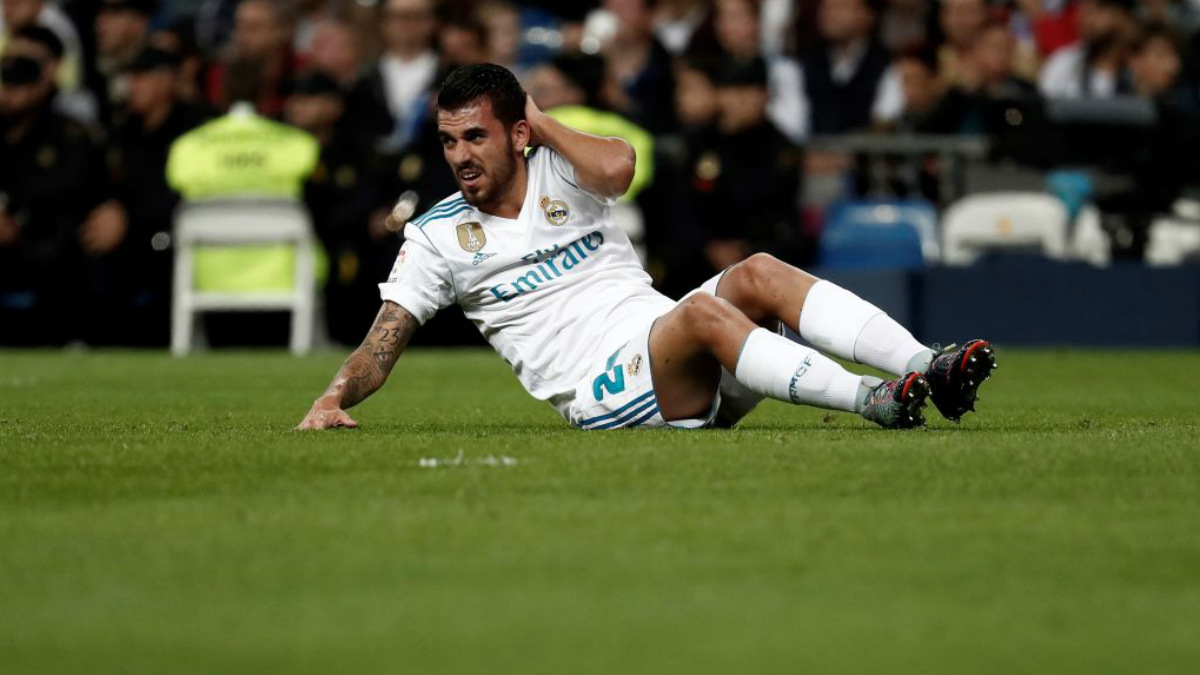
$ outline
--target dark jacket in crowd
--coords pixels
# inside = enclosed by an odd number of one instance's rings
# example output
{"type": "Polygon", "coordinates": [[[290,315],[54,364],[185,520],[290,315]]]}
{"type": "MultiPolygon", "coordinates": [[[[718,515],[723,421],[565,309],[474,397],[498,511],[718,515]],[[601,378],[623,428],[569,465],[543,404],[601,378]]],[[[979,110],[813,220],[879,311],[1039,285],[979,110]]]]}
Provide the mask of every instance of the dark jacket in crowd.
{"type": "Polygon", "coordinates": [[[877,40],[870,40],[852,77],[844,82],[837,82],[833,76],[832,64],[828,51],[824,48],[812,50],[801,59],[807,98],[810,104],[811,133],[817,135],[842,133],[863,129],[871,124],[873,106],[879,86],[891,62],[888,52],[877,40]]]}
{"type": "Polygon", "coordinates": [[[345,343],[355,343],[368,330],[379,304],[376,284],[384,279],[397,252],[398,244],[391,236],[380,243],[369,236],[368,225],[374,212],[390,205],[396,197],[388,187],[388,167],[373,150],[371,139],[343,124],[321,148],[317,167],[306,184],[304,197],[319,238],[329,257],[330,269],[325,291],[327,319],[331,339],[345,343]]]}
{"type": "Polygon", "coordinates": [[[101,201],[105,181],[102,149],[86,127],[53,111],[49,103],[34,113],[32,124],[19,137],[9,138],[17,122],[0,119],[0,197],[5,212],[17,221],[20,233],[14,243],[0,246],[0,310],[13,309],[29,312],[21,317],[0,320],[11,325],[0,336],[7,343],[62,344],[72,339],[62,317],[40,312],[40,308],[62,307],[79,282],[78,229],[92,209],[101,201]]]}
{"type": "Polygon", "coordinates": [[[785,260],[796,263],[803,262],[808,249],[802,237],[796,196],[799,192],[801,175],[801,151],[768,121],[754,128],[734,134],[723,134],[711,128],[694,133],[690,141],[690,221],[699,224],[705,241],[741,239],[749,243],[751,249],[770,252],[785,260]]]}
{"type": "Polygon", "coordinates": [[[620,112],[631,121],[654,134],[672,133],[677,131],[677,121],[674,105],[674,76],[671,56],[659,41],[655,39],[646,65],[640,73],[630,81],[623,83],[624,90],[631,100],[630,107],[620,112]]]}
{"type": "Polygon", "coordinates": [[[916,123],[917,130],[925,133],[946,134],[964,134],[983,135],[992,131],[997,103],[1003,101],[1032,101],[1038,99],[1039,95],[1036,86],[1020,78],[1011,77],[998,86],[988,90],[968,91],[956,86],[949,89],[935,107],[916,123]]]}
{"type": "Polygon", "coordinates": [[[171,145],[181,136],[207,121],[207,111],[202,108],[175,103],[166,119],[157,129],[146,130],[140,118],[128,118],[116,125],[109,139],[108,165],[112,183],[112,196],[124,206],[129,220],[129,233],[126,241],[131,248],[143,253],[150,251],[150,239],[157,233],[170,231],[175,210],[179,202],[179,196],[167,183],[165,170],[171,145]]]}

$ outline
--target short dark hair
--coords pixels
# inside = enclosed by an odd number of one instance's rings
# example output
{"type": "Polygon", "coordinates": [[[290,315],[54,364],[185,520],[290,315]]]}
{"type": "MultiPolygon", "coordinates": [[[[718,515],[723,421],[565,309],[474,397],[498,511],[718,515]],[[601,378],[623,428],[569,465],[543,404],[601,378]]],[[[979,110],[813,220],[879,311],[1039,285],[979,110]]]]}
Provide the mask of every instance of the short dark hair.
{"type": "Polygon", "coordinates": [[[449,111],[458,110],[483,97],[487,97],[491,104],[495,116],[508,128],[525,118],[526,93],[514,75],[508,69],[495,64],[486,63],[461,66],[450,72],[441,85],[437,99],[438,110],[449,111]]]}
{"type": "Polygon", "coordinates": [[[586,105],[595,108],[601,107],[600,93],[603,88],[606,71],[606,65],[602,57],[584,53],[563,53],[556,56],[549,61],[549,65],[558,71],[574,86],[583,92],[586,105]]]}

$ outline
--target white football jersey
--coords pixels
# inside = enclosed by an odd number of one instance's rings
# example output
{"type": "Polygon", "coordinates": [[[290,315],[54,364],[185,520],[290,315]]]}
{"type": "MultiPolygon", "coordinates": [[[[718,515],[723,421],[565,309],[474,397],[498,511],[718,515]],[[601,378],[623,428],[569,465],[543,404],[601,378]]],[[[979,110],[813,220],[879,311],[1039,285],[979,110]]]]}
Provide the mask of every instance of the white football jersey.
{"type": "Polygon", "coordinates": [[[457,302],[494,349],[508,362],[526,390],[536,398],[551,402],[565,417],[579,383],[596,357],[633,327],[670,311],[675,302],[654,290],[626,234],[610,218],[609,207],[613,202],[586,192],[577,185],[574,169],[562,156],[545,146],[527,155],[528,179],[525,200],[517,220],[495,217],[474,209],[457,192],[405,226],[405,242],[386,283],[380,284],[381,299],[397,303],[423,323],[444,307],[457,302]]]}

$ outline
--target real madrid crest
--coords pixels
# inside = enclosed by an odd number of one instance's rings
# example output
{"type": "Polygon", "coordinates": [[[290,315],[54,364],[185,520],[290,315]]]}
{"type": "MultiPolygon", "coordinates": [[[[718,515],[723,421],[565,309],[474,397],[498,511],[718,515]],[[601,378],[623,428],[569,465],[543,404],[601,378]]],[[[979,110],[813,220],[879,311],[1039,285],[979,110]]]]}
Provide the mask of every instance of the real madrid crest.
{"type": "Polygon", "coordinates": [[[630,377],[638,376],[642,368],[643,362],[643,356],[638,352],[631,360],[627,366],[627,371],[630,377]]]}
{"type": "Polygon", "coordinates": [[[467,222],[457,225],[457,235],[459,243],[462,249],[470,253],[475,253],[483,249],[487,242],[486,236],[480,222],[467,222]]]}
{"type": "Polygon", "coordinates": [[[570,210],[567,204],[563,200],[544,197],[540,200],[540,205],[548,222],[553,225],[559,226],[564,224],[570,218],[570,210]]]}

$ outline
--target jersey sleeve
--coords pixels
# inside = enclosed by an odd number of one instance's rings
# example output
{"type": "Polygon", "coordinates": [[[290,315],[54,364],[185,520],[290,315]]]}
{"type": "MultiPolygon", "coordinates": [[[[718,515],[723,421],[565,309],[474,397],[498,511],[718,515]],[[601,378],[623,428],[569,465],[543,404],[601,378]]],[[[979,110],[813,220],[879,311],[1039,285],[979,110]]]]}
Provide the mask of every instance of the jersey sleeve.
{"type": "Polygon", "coordinates": [[[557,152],[547,147],[539,148],[539,152],[544,152],[551,172],[558,178],[562,180],[583,194],[606,206],[611,206],[618,202],[618,198],[611,198],[599,195],[586,190],[579,186],[574,166],[557,152]]]}
{"type": "Polygon", "coordinates": [[[414,236],[406,240],[399,253],[386,282],[379,284],[381,300],[394,302],[404,308],[422,325],[440,310],[454,303],[456,299],[450,268],[444,258],[422,239],[423,235],[410,224],[406,232],[414,236]]]}

